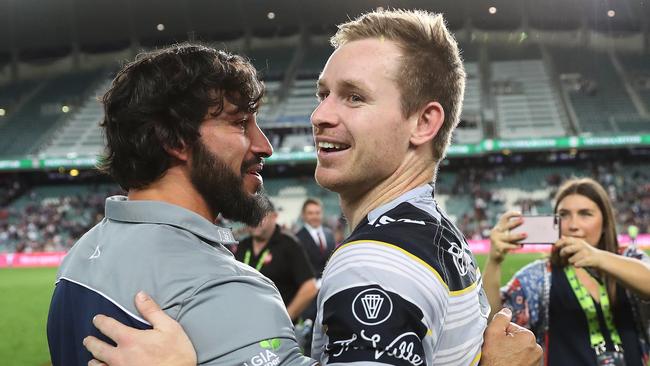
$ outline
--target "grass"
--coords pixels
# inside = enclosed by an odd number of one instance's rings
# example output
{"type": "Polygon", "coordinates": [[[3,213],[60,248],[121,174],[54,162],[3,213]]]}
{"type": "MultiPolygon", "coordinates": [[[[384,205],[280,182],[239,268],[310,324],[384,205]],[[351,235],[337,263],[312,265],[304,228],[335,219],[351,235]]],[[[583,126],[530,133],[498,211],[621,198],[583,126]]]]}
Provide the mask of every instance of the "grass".
{"type": "MultiPolygon", "coordinates": [[[[543,253],[522,253],[520,254],[514,254],[508,255],[502,264],[502,274],[501,283],[504,284],[511,279],[514,274],[521,268],[527,264],[537,259],[544,258],[545,254],[543,253]]],[[[481,269],[484,269],[487,255],[475,255],[481,269]]]]}
{"type": "Polygon", "coordinates": [[[47,314],[52,293],[57,269],[53,268],[10,268],[8,269],[0,269],[0,364],[8,366],[41,366],[50,364],[49,354],[46,337],[46,326],[47,314]]]}
{"type": "MultiPolygon", "coordinates": [[[[49,304],[54,286],[56,268],[26,268],[22,269],[0,269],[0,365],[11,366],[40,366],[49,365],[49,353],[46,337],[46,323],[49,304]]],[[[507,257],[503,264],[502,275],[502,284],[510,279],[514,273],[526,264],[544,255],[532,252],[531,254],[514,254],[507,257]]],[[[477,259],[482,269],[486,258],[485,255],[477,255],[477,259]]]]}

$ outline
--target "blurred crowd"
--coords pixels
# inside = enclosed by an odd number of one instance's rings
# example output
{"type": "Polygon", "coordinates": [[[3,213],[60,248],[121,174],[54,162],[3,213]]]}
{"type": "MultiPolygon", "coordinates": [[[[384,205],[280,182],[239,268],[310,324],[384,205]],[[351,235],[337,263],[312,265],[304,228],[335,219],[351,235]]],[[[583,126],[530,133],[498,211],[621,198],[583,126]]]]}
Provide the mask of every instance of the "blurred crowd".
{"type": "MultiPolygon", "coordinates": [[[[539,184],[539,188],[548,192],[545,196],[519,198],[515,203],[515,207],[504,208],[505,194],[501,189],[496,189],[503,181],[518,171],[506,165],[495,168],[487,169],[465,168],[454,174],[455,179],[452,184],[438,184],[436,192],[446,194],[455,199],[459,197],[469,197],[472,207],[456,216],[457,225],[468,239],[484,239],[489,237],[489,232],[499,216],[507,209],[516,209],[527,215],[548,214],[553,211],[549,205],[558,188],[570,175],[555,173],[547,174],[539,184]]],[[[642,233],[650,233],[650,172],[647,167],[624,165],[619,161],[594,163],[589,162],[580,167],[576,175],[592,177],[605,187],[614,205],[619,233],[626,233],[629,226],[633,225],[638,227],[642,233]]]]}
{"type": "Polygon", "coordinates": [[[56,197],[43,197],[33,191],[28,192],[17,204],[0,208],[0,251],[19,252],[64,251],[71,247],[81,235],[103,218],[104,214],[104,202],[106,197],[117,193],[117,190],[104,189],[92,189],[73,195],[63,195],[56,197]]]}
{"type": "MultiPolygon", "coordinates": [[[[105,197],[121,193],[117,187],[107,186],[95,186],[67,195],[43,197],[28,188],[18,177],[4,176],[0,181],[0,237],[0,252],[29,252],[66,250],[86,231],[103,218],[105,197]]],[[[519,170],[505,165],[486,169],[467,167],[446,175],[447,180],[443,177],[436,187],[437,192],[448,196],[450,201],[468,201],[467,209],[456,212],[447,207],[467,239],[486,239],[498,216],[506,210],[504,191],[496,188],[506,181],[512,185],[512,177],[519,170]]],[[[650,232],[650,172],[643,166],[630,166],[617,161],[611,162],[585,163],[576,170],[576,175],[593,177],[605,187],[615,206],[619,232],[625,233],[630,225],[636,225],[642,234],[650,232]]],[[[541,197],[526,196],[517,200],[515,208],[526,214],[542,214],[550,212],[549,202],[564,179],[570,177],[563,173],[548,174],[537,186],[548,193],[541,197]]],[[[337,243],[344,237],[345,221],[339,216],[330,214],[324,217],[323,224],[333,230],[337,243]]],[[[300,221],[285,229],[295,231],[303,225],[300,221]]],[[[239,237],[247,236],[247,230],[243,227],[236,231],[239,237]]]]}

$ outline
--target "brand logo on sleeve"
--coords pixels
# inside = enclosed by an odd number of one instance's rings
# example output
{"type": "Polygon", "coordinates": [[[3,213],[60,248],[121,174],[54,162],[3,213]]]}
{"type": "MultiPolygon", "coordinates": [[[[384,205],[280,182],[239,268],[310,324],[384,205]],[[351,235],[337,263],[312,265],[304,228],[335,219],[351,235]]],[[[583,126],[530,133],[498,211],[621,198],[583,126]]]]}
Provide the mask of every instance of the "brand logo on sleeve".
{"type": "Polygon", "coordinates": [[[377,227],[389,224],[396,222],[406,223],[409,224],[426,225],[425,221],[419,220],[415,220],[406,218],[394,219],[386,215],[382,216],[378,219],[379,220],[369,222],[369,224],[375,226],[373,227],[377,227]]]}
{"type": "Polygon", "coordinates": [[[264,350],[251,358],[248,362],[244,362],[243,366],[275,366],[279,365],[281,360],[279,356],[275,353],[271,351],[277,352],[281,346],[281,340],[277,338],[260,341],[259,346],[264,350]]]}
{"type": "Polygon", "coordinates": [[[450,242],[450,246],[447,250],[452,256],[455,266],[458,272],[461,276],[465,276],[467,274],[472,262],[470,255],[458,244],[454,242],[450,242]]]}
{"type": "Polygon", "coordinates": [[[100,257],[101,253],[100,247],[98,245],[95,249],[95,250],[91,256],[90,255],[89,259],[95,259],[100,257]]]}
{"type": "Polygon", "coordinates": [[[376,288],[370,288],[372,289],[367,289],[357,294],[352,303],[352,311],[355,318],[361,323],[365,325],[377,325],[383,323],[391,316],[393,309],[393,305],[389,296],[383,290],[376,288]]]}
{"type": "Polygon", "coordinates": [[[265,350],[252,357],[248,362],[244,362],[244,366],[276,366],[280,364],[280,357],[274,353],[269,350],[265,350]]]}

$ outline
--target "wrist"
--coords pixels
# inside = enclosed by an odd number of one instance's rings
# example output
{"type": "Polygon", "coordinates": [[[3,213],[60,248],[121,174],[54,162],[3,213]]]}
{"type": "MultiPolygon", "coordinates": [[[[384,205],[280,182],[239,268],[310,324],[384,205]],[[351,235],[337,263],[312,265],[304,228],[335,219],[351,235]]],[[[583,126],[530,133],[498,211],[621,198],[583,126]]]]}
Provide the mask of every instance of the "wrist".
{"type": "Polygon", "coordinates": [[[599,270],[606,271],[606,265],[609,261],[608,255],[613,254],[607,251],[599,249],[595,249],[597,250],[597,258],[595,268],[599,270]]]}
{"type": "Polygon", "coordinates": [[[492,265],[497,265],[497,266],[501,264],[505,258],[505,256],[503,255],[498,255],[491,253],[489,253],[487,259],[487,263],[491,264],[492,265]]]}

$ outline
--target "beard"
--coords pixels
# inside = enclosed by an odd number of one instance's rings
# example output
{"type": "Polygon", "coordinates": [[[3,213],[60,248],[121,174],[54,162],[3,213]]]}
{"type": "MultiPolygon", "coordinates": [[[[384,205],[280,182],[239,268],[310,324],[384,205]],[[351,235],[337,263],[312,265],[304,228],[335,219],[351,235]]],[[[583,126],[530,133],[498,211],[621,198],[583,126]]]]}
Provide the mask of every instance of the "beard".
{"type": "Polygon", "coordinates": [[[257,157],[243,162],[239,176],[223,160],[216,155],[211,153],[199,139],[192,148],[192,159],[190,177],[191,182],[202,197],[215,217],[220,214],[227,219],[242,222],[250,226],[257,226],[271,209],[268,198],[262,192],[262,186],[253,195],[244,190],[243,174],[247,174],[248,168],[261,162],[261,158],[257,157]]]}

